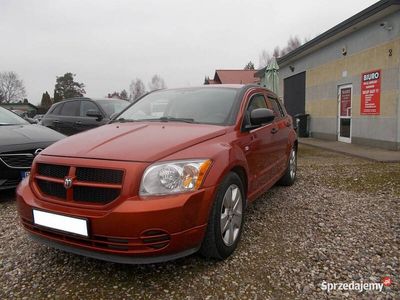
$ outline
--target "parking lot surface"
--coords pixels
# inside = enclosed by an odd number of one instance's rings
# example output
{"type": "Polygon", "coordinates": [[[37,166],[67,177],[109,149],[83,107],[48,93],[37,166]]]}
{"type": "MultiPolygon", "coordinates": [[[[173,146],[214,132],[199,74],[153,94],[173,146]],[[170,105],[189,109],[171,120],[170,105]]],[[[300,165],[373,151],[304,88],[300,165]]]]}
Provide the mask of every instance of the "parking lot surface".
{"type": "Polygon", "coordinates": [[[400,163],[378,163],[301,145],[299,152],[299,169],[297,182],[291,187],[275,187],[266,193],[248,208],[242,240],[233,256],[223,262],[208,261],[197,255],[161,264],[140,266],[115,264],[82,257],[49,248],[31,241],[19,224],[13,191],[0,193],[0,299],[111,299],[226,299],[309,299],[348,298],[399,299],[400,189],[400,163]],[[381,291],[363,291],[333,290],[328,293],[321,288],[323,282],[338,283],[378,283],[387,275],[393,283],[381,291]]]}

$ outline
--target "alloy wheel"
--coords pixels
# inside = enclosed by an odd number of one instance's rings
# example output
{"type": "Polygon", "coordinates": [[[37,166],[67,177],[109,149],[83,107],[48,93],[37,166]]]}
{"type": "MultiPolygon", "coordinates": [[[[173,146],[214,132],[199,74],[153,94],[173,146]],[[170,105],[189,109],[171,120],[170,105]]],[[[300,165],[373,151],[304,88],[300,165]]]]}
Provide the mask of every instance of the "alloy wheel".
{"type": "Polygon", "coordinates": [[[297,164],[296,159],[296,150],[293,148],[291,151],[289,163],[289,167],[290,175],[291,179],[294,179],[296,175],[297,164]]]}
{"type": "Polygon", "coordinates": [[[239,188],[236,184],[231,184],[228,188],[225,193],[222,204],[221,209],[221,214],[220,225],[221,233],[223,241],[226,246],[231,246],[237,239],[240,233],[243,215],[242,212],[242,196],[241,192],[239,188]]]}

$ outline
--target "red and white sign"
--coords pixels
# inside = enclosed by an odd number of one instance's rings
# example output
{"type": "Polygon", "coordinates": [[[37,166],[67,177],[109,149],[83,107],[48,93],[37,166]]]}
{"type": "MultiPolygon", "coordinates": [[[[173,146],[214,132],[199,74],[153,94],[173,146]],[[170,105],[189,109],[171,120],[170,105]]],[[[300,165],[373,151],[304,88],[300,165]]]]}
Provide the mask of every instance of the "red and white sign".
{"type": "Polygon", "coordinates": [[[365,115],[380,115],[380,96],[381,74],[381,70],[375,70],[369,72],[363,73],[361,77],[361,99],[360,114],[365,115]]]}

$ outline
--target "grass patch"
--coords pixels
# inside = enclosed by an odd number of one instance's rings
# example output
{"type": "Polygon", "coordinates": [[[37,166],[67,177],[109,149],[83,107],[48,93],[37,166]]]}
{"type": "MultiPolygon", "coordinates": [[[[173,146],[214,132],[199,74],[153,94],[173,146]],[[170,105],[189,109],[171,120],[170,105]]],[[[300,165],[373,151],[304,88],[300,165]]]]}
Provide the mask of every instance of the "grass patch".
{"type": "Polygon", "coordinates": [[[326,170],[326,167],[321,168],[321,173],[325,175],[320,177],[324,183],[332,187],[349,190],[357,192],[376,193],[389,192],[394,194],[400,196],[400,164],[391,164],[375,162],[377,163],[372,163],[347,166],[335,166],[331,167],[331,170],[326,170]]]}

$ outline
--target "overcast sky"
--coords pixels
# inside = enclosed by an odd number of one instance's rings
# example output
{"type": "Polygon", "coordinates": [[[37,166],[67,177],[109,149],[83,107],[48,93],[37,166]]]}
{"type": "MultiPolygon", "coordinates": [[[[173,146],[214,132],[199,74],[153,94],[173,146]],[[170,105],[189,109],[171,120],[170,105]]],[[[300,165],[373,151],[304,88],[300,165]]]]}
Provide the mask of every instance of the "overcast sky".
{"type": "Polygon", "coordinates": [[[245,1],[225,0],[180,1],[98,0],[87,1],[81,0],[0,0],[0,71],[15,71],[23,79],[29,101],[35,104],[39,103],[43,92],[48,90],[52,97],[56,78],[67,72],[77,73],[76,79],[86,85],[87,95],[102,97],[110,92],[128,89],[132,79],[141,78],[147,84],[154,73],[163,77],[168,87],[172,87],[202,84],[206,75],[213,76],[215,69],[243,68],[250,59],[258,66],[260,52],[264,49],[272,51],[275,46],[283,47],[290,36],[297,36],[302,39],[314,37],[376,2],[368,0],[325,0],[281,1],[253,0],[245,1]]]}

